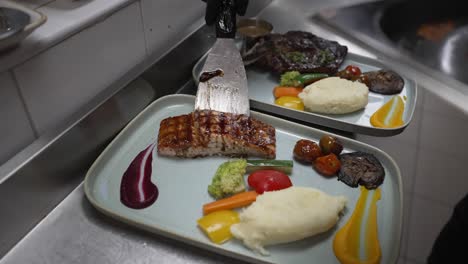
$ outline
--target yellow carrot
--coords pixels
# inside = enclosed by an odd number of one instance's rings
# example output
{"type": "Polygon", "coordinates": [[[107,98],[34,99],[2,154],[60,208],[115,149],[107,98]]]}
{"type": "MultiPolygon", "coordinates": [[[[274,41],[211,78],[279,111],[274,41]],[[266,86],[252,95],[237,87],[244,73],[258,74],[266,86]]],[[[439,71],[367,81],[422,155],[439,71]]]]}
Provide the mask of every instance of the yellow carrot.
{"type": "Polygon", "coordinates": [[[254,191],[249,191],[245,192],[239,193],[229,197],[212,202],[204,205],[203,208],[203,212],[205,215],[215,211],[222,210],[226,210],[240,207],[248,205],[252,203],[257,199],[255,198],[259,195],[254,191]]]}

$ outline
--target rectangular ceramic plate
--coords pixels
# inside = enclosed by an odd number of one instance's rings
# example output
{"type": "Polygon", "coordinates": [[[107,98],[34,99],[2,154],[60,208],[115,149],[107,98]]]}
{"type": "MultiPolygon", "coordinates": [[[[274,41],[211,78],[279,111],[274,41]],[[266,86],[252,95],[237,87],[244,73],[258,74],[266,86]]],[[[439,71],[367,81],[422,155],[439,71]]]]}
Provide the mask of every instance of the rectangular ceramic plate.
{"type": "MultiPolygon", "coordinates": [[[[369,92],[369,97],[367,106],[362,110],[347,114],[335,115],[320,114],[316,113],[295,110],[279,106],[274,104],[273,88],[279,85],[279,76],[273,74],[253,66],[247,66],[246,69],[249,88],[250,107],[256,109],[288,118],[304,121],[313,124],[334,128],[339,130],[376,136],[392,136],[401,133],[411,121],[416,104],[417,96],[417,92],[416,83],[402,75],[405,85],[400,95],[406,99],[405,104],[405,110],[403,116],[404,125],[396,128],[379,128],[373,127],[370,123],[370,116],[389,100],[391,99],[393,95],[385,95],[369,92]]],[[[388,68],[382,63],[376,60],[350,53],[349,52],[340,69],[342,69],[350,64],[357,65],[364,72],[388,68]]],[[[192,71],[194,80],[197,84],[206,56],[204,56],[197,62],[192,71]]]]}
{"type": "MultiPolygon", "coordinates": [[[[333,195],[344,195],[349,199],[347,208],[335,228],[323,234],[299,241],[286,244],[267,247],[272,255],[266,257],[257,254],[244,247],[240,242],[234,239],[222,245],[214,245],[197,226],[196,222],[202,215],[202,205],[213,200],[207,192],[207,188],[218,166],[229,158],[223,157],[211,157],[195,159],[178,159],[158,156],[154,151],[152,181],[159,187],[159,196],[156,202],[147,208],[138,210],[128,208],[120,202],[120,183],[122,175],[136,155],[157,139],[160,121],[168,117],[189,113],[193,110],[195,97],[186,95],[172,95],[161,98],[149,106],[132,121],[113,141],[104,151],[88,171],[85,181],[85,193],[90,202],[103,213],[137,227],[226,255],[255,263],[279,263],[310,264],[312,259],[314,263],[338,263],[332,249],[332,243],[335,233],[350,217],[360,193],[359,188],[351,188],[334,178],[326,178],[319,175],[309,166],[302,165],[295,162],[291,179],[294,186],[305,186],[317,188],[333,195]]],[[[373,153],[381,162],[385,169],[386,176],[382,187],[382,198],[378,203],[378,231],[382,252],[382,263],[396,263],[401,235],[402,211],[402,189],[399,169],[391,157],[374,147],[346,138],[338,136],[345,147],[344,153],[358,150],[373,153]]],[[[325,132],[281,119],[251,111],[253,117],[273,125],[276,129],[277,145],[277,159],[292,159],[292,150],[297,140],[304,138],[318,141],[325,132]]]]}

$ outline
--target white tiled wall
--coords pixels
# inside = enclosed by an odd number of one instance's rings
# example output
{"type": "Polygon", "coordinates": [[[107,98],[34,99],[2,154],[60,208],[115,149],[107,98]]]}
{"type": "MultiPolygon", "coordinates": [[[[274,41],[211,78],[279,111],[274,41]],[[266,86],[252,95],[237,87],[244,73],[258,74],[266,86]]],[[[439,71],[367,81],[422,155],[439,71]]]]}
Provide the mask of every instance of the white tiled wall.
{"type": "Polygon", "coordinates": [[[15,83],[10,72],[0,73],[0,125],[1,123],[0,132],[0,164],[1,164],[17,152],[34,140],[34,133],[29,121],[15,83]]]}
{"type": "Polygon", "coordinates": [[[40,134],[47,129],[56,125],[68,117],[110,84],[127,72],[130,68],[144,59],[146,55],[139,4],[136,2],[92,27],[83,31],[21,65],[14,70],[35,127],[40,134]]]}
{"type": "Polygon", "coordinates": [[[189,31],[194,30],[201,26],[204,22],[202,18],[204,15],[204,3],[200,0],[191,1],[179,0],[141,0],[142,14],[143,18],[148,51],[150,53],[156,53],[156,55],[160,55],[187,34],[189,31]]]}

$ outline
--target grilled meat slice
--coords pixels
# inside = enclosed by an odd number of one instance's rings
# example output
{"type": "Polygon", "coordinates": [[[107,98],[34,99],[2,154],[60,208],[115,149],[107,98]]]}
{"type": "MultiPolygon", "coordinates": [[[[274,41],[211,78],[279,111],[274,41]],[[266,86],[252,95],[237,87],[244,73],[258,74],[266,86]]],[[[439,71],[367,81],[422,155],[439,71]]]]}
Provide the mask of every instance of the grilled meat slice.
{"type": "Polygon", "coordinates": [[[323,73],[332,74],[336,73],[343,62],[347,53],[347,47],[341,45],[337,42],[324,39],[308,32],[296,31],[290,31],[284,34],[271,34],[257,38],[253,42],[252,47],[244,54],[243,59],[246,64],[253,62],[257,65],[268,69],[278,73],[283,73],[289,71],[298,71],[302,73],[323,73]]]}
{"type": "Polygon", "coordinates": [[[351,187],[357,187],[358,185],[362,185],[369,189],[375,189],[383,183],[385,175],[385,171],[382,165],[378,159],[373,155],[369,153],[361,152],[353,152],[351,153],[341,154],[339,158],[341,163],[341,168],[338,175],[338,179],[346,184],[351,187]]]}
{"type": "Polygon", "coordinates": [[[239,115],[209,110],[203,110],[199,111],[195,111],[190,114],[167,118],[161,121],[158,139],[158,154],[165,156],[174,156],[188,158],[200,157],[214,155],[239,156],[254,156],[271,159],[274,159],[276,155],[276,146],[275,131],[274,127],[257,120],[244,115],[239,115]]]}

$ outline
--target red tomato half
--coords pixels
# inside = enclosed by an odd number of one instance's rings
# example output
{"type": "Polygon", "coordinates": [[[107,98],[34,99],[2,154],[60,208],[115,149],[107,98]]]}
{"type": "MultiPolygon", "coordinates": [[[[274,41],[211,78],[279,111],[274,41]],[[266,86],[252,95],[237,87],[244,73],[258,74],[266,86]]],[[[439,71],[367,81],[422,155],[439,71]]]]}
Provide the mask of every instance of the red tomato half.
{"type": "Polygon", "coordinates": [[[273,170],[262,170],[251,173],[248,178],[248,183],[250,187],[254,189],[257,193],[262,194],[267,191],[272,191],[284,189],[292,186],[292,182],[287,175],[279,171],[273,170]]]}

